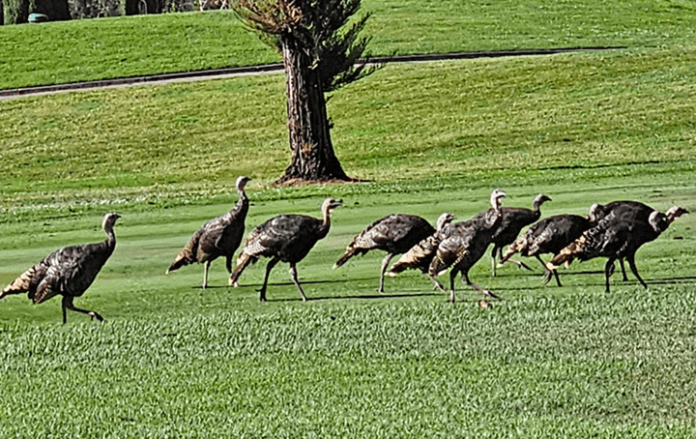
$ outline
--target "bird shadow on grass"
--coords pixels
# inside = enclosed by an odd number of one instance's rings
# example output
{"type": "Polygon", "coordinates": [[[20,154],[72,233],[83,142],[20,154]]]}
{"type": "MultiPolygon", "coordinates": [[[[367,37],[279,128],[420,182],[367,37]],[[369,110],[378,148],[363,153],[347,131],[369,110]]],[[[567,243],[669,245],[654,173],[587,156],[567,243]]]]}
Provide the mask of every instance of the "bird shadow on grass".
{"type": "MultiPolygon", "coordinates": [[[[508,277],[538,277],[542,278],[545,276],[543,272],[523,272],[521,273],[503,273],[505,274],[498,273],[497,277],[501,278],[508,277]]],[[[562,277],[570,275],[577,275],[600,274],[604,274],[604,271],[600,270],[594,271],[568,271],[558,272],[559,276],[562,277]]]]}
{"type": "MultiPolygon", "coordinates": [[[[685,284],[694,283],[696,280],[696,276],[666,277],[668,278],[648,278],[641,276],[648,285],[653,284],[663,285],[676,284],[685,284]]],[[[631,273],[627,273],[630,278],[626,281],[622,281],[620,273],[614,273],[610,278],[610,283],[619,285],[622,284],[627,285],[635,283],[635,284],[640,286],[639,282],[631,273]]],[[[604,271],[597,271],[595,272],[573,273],[576,274],[595,274],[602,275],[602,282],[592,283],[587,285],[599,285],[604,286],[604,271]]]]}
{"type": "Polygon", "coordinates": [[[684,284],[690,284],[696,282],[696,276],[683,276],[681,277],[655,278],[653,279],[644,279],[649,286],[652,284],[661,285],[684,284]]]}
{"type": "MultiPolygon", "coordinates": [[[[652,279],[650,278],[644,278],[644,280],[648,286],[667,285],[683,285],[696,283],[696,276],[685,276],[683,277],[657,278],[652,279]]],[[[616,277],[616,273],[610,278],[610,285],[612,289],[624,287],[636,287],[642,290],[643,288],[637,279],[633,278],[629,273],[629,280],[623,281],[620,277],[620,273],[618,280],[616,277]]],[[[603,275],[601,281],[595,281],[581,285],[584,287],[598,287],[602,288],[606,286],[603,275]]],[[[604,272],[599,272],[602,276],[604,272]]]]}
{"type": "MultiPolygon", "coordinates": [[[[351,279],[321,280],[307,281],[300,281],[301,285],[323,284],[328,283],[341,283],[368,280],[371,278],[353,278],[351,279]]],[[[270,288],[274,287],[293,286],[294,288],[294,283],[289,281],[285,281],[283,282],[269,282],[267,286],[270,288]]],[[[220,285],[209,285],[205,290],[220,289],[233,289],[235,288],[226,284],[222,284],[220,285]]],[[[252,287],[258,290],[261,286],[261,284],[250,283],[246,284],[240,282],[239,288],[252,287]]],[[[198,290],[203,290],[200,285],[191,286],[191,289],[198,290]]]]}
{"type": "MultiPolygon", "coordinates": [[[[353,295],[339,296],[330,296],[310,297],[306,298],[308,302],[329,300],[364,300],[387,299],[412,298],[415,297],[436,296],[441,294],[433,293],[424,293],[399,293],[395,294],[391,293],[377,294],[353,295]]],[[[292,299],[288,298],[284,299],[269,300],[269,302],[293,302],[299,299],[292,299]]]]}
{"type": "MultiPolygon", "coordinates": [[[[435,291],[429,292],[424,292],[418,289],[418,291],[403,293],[392,293],[388,292],[384,293],[343,295],[331,296],[310,296],[311,292],[308,293],[307,301],[338,300],[363,300],[386,299],[392,299],[416,297],[435,296],[444,294],[435,291]]],[[[326,280],[300,281],[301,285],[304,287],[308,285],[337,284],[352,283],[358,281],[362,281],[366,282],[373,281],[374,277],[365,277],[361,278],[353,278],[326,280]]],[[[267,286],[267,294],[272,295],[275,288],[290,288],[296,291],[294,282],[269,282],[267,286]]],[[[301,299],[297,298],[284,298],[280,299],[268,299],[268,302],[295,302],[301,299]]],[[[253,288],[257,291],[261,288],[261,284],[247,284],[240,287],[246,287],[253,288]]]]}

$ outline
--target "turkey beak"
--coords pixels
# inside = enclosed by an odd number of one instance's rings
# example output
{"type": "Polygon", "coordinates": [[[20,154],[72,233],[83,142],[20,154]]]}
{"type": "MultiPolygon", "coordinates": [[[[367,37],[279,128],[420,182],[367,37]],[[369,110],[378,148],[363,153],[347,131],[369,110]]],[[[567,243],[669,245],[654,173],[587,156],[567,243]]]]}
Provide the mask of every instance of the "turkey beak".
{"type": "Polygon", "coordinates": [[[334,209],[341,206],[342,204],[342,200],[333,200],[330,205],[330,208],[333,209],[334,209]]]}
{"type": "Polygon", "coordinates": [[[680,207],[677,211],[675,215],[675,219],[683,215],[688,214],[689,214],[689,211],[685,209],[680,207]]]}

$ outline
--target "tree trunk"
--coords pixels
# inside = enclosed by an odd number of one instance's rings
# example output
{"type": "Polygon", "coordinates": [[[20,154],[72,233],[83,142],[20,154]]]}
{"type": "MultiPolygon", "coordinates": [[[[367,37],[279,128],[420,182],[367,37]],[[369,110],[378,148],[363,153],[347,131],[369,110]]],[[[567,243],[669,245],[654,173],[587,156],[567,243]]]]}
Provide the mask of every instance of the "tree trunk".
{"type": "Polygon", "coordinates": [[[57,21],[70,20],[71,18],[69,5],[67,0],[33,0],[30,12],[41,13],[47,15],[50,21],[57,21]]]}
{"type": "Polygon", "coordinates": [[[160,3],[156,0],[125,0],[125,11],[126,15],[135,15],[152,14],[156,14],[161,12],[160,7],[160,3]]]}
{"type": "Polygon", "coordinates": [[[28,21],[29,9],[29,0],[3,0],[4,16],[4,24],[16,24],[25,23],[28,21]]]}
{"type": "Polygon", "coordinates": [[[326,108],[326,102],[318,69],[311,65],[312,60],[307,54],[300,41],[293,35],[283,35],[281,39],[282,53],[285,71],[289,138],[292,155],[291,164],[276,184],[285,183],[296,180],[317,182],[315,181],[338,180],[349,181],[353,180],[346,175],[334,153],[330,135],[330,128],[326,108]]]}
{"type": "Polygon", "coordinates": [[[4,25],[4,11],[3,0],[0,0],[0,25],[4,25]]]}

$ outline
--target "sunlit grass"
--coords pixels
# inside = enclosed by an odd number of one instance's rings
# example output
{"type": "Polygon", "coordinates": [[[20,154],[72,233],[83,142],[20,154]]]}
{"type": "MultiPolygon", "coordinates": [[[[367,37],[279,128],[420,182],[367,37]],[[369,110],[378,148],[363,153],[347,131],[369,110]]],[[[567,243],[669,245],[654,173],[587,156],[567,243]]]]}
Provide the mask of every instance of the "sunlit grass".
{"type": "MultiPolygon", "coordinates": [[[[336,94],[328,104],[334,127],[332,134],[337,154],[348,174],[381,183],[414,185],[461,174],[463,186],[489,186],[491,182],[526,181],[526,177],[554,180],[592,180],[629,174],[692,173],[696,140],[693,119],[696,76],[696,51],[692,46],[676,49],[559,55],[551,57],[444,62],[411,66],[390,66],[336,94]]],[[[232,194],[235,177],[244,174],[253,177],[252,190],[275,181],[289,163],[282,75],[38,97],[0,103],[3,172],[0,200],[5,210],[33,206],[78,208],[84,204],[154,203],[172,205],[232,194]]],[[[264,193],[264,197],[286,196],[284,190],[264,193]]]]}
{"type": "Polygon", "coordinates": [[[471,271],[472,280],[504,298],[487,311],[476,306],[481,296],[458,282],[457,303],[452,305],[418,272],[386,279],[386,294],[376,293],[381,252],[373,252],[330,270],[351,238],[374,220],[393,212],[418,214],[432,221],[445,210],[464,220],[487,208],[488,193],[497,186],[508,192],[503,205],[529,207],[535,194],[545,193],[554,200],[542,206],[543,216],[564,213],[585,214],[592,203],[623,199],[641,200],[663,211],[674,203],[696,212],[694,113],[696,49],[690,46],[531,58],[447,62],[410,66],[390,66],[336,94],[329,103],[337,154],[349,174],[373,180],[367,184],[269,188],[288,163],[282,76],[275,76],[38,97],[0,103],[0,161],[0,285],[6,284],[57,247],[104,240],[100,217],[109,210],[120,213],[116,250],[93,285],[75,305],[98,311],[108,320],[102,325],[74,312],[63,327],[58,298],[34,307],[23,295],[0,300],[0,438],[292,437],[594,437],[691,438],[696,434],[694,369],[696,290],[693,270],[696,218],[687,214],[637,254],[637,265],[650,290],[614,275],[611,294],[604,293],[601,259],[573,265],[561,273],[564,287],[541,286],[541,268],[532,260],[533,273],[506,266],[492,279],[488,254],[471,271]],[[344,206],[334,212],[331,231],[297,267],[309,301],[303,304],[282,263],[271,273],[267,304],[257,301],[266,260],[246,269],[239,288],[228,288],[224,261],[213,262],[208,290],[201,290],[202,266],[188,266],[167,276],[163,273],[197,227],[235,205],[234,180],[243,173],[253,177],[247,231],[278,213],[317,215],[324,196],[343,198],[344,206]]]}
{"type": "MultiPolygon", "coordinates": [[[[108,321],[101,325],[73,312],[66,327],[60,324],[60,301],[54,300],[35,307],[19,295],[0,302],[0,432],[1,436],[154,437],[166,435],[204,437],[227,435],[312,437],[316,435],[490,437],[520,436],[553,437],[636,435],[643,437],[691,437],[696,426],[691,404],[695,395],[693,362],[696,291],[690,262],[696,247],[693,217],[683,217],[657,240],[639,251],[638,266],[651,288],[645,292],[634,279],[624,285],[615,275],[612,295],[603,293],[602,260],[575,265],[561,273],[565,287],[541,286],[541,270],[530,260],[534,274],[507,267],[491,279],[487,256],[472,269],[472,279],[505,298],[488,311],[475,306],[480,295],[460,284],[457,305],[448,304],[423,276],[412,272],[386,281],[387,294],[376,294],[380,253],[370,253],[336,270],[329,269],[351,237],[374,219],[391,212],[416,213],[432,220],[442,211],[455,212],[462,220],[486,208],[487,188],[475,190],[444,185],[434,192],[414,189],[387,196],[367,190],[343,197],[345,206],[334,213],[332,231],[297,268],[310,301],[303,304],[282,263],[272,274],[266,304],[257,300],[265,262],[250,267],[241,278],[241,288],[227,288],[223,261],[213,263],[209,290],[200,290],[202,266],[185,267],[165,277],[163,272],[190,235],[203,221],[228,209],[231,204],[119,210],[123,217],[116,228],[118,247],[93,286],[77,304],[101,312],[108,321]]],[[[694,182],[672,187],[667,176],[655,189],[641,186],[638,178],[615,178],[602,188],[585,183],[506,185],[506,205],[528,206],[537,190],[548,194],[555,200],[543,206],[544,215],[568,212],[584,213],[592,202],[629,198],[643,200],[662,210],[676,202],[693,210],[694,182]]],[[[0,224],[0,282],[6,282],[59,245],[100,240],[99,209],[95,212],[54,219],[37,212],[20,225],[0,224]]],[[[317,215],[321,196],[262,202],[253,194],[247,229],[280,212],[317,215]]]]}
{"type": "MultiPolygon", "coordinates": [[[[432,53],[561,47],[613,46],[644,47],[670,46],[693,43],[696,30],[696,6],[693,2],[678,0],[622,0],[609,2],[598,0],[564,1],[529,0],[521,1],[492,1],[364,0],[361,12],[372,14],[364,33],[372,37],[369,50],[373,55],[432,53]]],[[[168,72],[263,64],[280,60],[279,56],[260,42],[256,36],[244,29],[229,10],[216,12],[154,15],[47,23],[39,25],[0,26],[0,88],[9,88],[168,72]]]]}

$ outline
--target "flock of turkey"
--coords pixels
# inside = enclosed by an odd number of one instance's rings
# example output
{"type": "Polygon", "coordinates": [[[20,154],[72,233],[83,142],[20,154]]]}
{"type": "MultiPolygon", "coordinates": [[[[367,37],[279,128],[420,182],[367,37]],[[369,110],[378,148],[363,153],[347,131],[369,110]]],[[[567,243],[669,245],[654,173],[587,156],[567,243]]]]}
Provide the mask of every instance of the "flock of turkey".
{"type": "MultiPolygon", "coordinates": [[[[663,214],[637,201],[618,201],[603,205],[593,204],[587,218],[576,215],[555,215],[539,221],[541,204],[551,199],[543,193],[534,198],[533,209],[501,207],[504,191],[496,189],[490,195],[491,208],[466,221],[453,223],[455,216],[447,212],[439,216],[435,229],[424,219],[415,215],[393,214],[377,220],[354,238],[333,268],[340,267],[352,257],[376,249],[388,252],[381,265],[379,291],[384,293],[384,275],[394,276],[408,269],[418,269],[429,276],[436,288],[445,290],[436,277],[450,269],[450,301],[455,302],[455,280],[458,273],[466,284],[492,298],[498,297],[469,280],[469,271],[492,243],[492,275],[496,276],[496,268],[508,261],[531,270],[525,263],[511,259],[514,254],[537,258],[545,270],[544,285],[555,277],[557,284],[561,284],[556,268],[577,259],[582,261],[598,257],[607,257],[605,268],[606,289],[609,293],[609,280],[618,259],[625,279],[624,259],[628,262],[630,269],[643,286],[647,286],[636,270],[635,254],[642,245],[656,239],[675,219],[689,212],[676,205],[663,214]],[[554,254],[549,263],[544,263],[540,256],[546,253],[554,254]],[[400,254],[400,259],[387,271],[391,258],[400,254]],[[522,229],[531,224],[526,232],[517,238],[522,229]],[[509,248],[502,254],[505,245],[509,248]]],[[[322,219],[301,215],[277,215],[249,232],[233,271],[233,257],[242,241],[249,204],[245,191],[249,177],[238,177],[236,185],[240,200],[232,210],[207,222],[194,234],[165,273],[199,262],[204,265],[203,288],[207,287],[209,268],[214,259],[225,256],[230,285],[235,286],[244,269],[262,256],[269,258],[259,300],[265,301],[269,273],[281,261],[290,264],[290,274],[303,299],[307,299],[297,277],[296,264],[304,258],[318,241],[329,233],[331,212],[342,202],[328,197],[321,206],[322,219]]],[[[67,310],[84,313],[100,321],[104,320],[98,313],[74,307],[73,300],[87,290],[114,250],[116,242],[113,228],[120,215],[109,213],[102,220],[107,239],[100,243],[66,247],[53,252],[21,275],[0,292],[0,300],[8,295],[26,293],[35,304],[41,303],[57,295],[62,295],[63,324],[67,321],[67,310]]]]}

